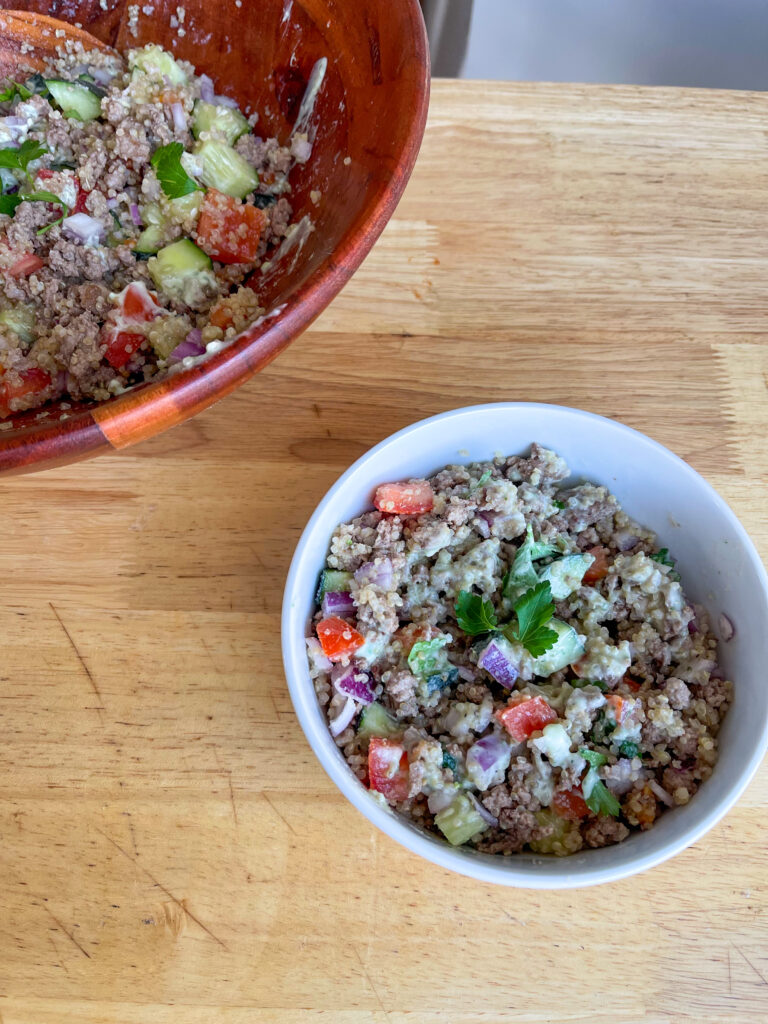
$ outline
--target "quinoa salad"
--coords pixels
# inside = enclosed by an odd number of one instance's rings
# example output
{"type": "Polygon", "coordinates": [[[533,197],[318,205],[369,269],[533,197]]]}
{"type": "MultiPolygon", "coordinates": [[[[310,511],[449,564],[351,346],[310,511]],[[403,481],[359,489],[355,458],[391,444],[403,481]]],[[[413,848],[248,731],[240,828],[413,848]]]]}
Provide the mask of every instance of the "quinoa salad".
{"type": "Polygon", "coordinates": [[[651,532],[630,519],[605,487],[572,481],[564,459],[535,443],[527,456],[496,457],[493,461],[445,468],[430,478],[379,486],[374,509],[336,528],[320,580],[307,648],[311,676],[331,732],[350,767],[371,793],[425,830],[485,853],[507,855],[523,851],[561,856],[621,842],[634,831],[651,829],[662,813],[688,802],[717,762],[717,733],[730,703],[732,686],[717,666],[717,645],[704,609],[687,601],[674,560],[651,532]]]}
{"type": "Polygon", "coordinates": [[[67,394],[74,399],[103,400],[186,360],[214,351],[263,314],[257,290],[242,283],[294,231],[288,176],[294,164],[307,162],[312,148],[305,133],[295,132],[288,147],[256,135],[257,115],[245,116],[231,98],[215,94],[211,80],[154,44],[127,52],[124,58],[68,43],[55,63],[21,81],[0,82],[0,418],[67,394]]]}

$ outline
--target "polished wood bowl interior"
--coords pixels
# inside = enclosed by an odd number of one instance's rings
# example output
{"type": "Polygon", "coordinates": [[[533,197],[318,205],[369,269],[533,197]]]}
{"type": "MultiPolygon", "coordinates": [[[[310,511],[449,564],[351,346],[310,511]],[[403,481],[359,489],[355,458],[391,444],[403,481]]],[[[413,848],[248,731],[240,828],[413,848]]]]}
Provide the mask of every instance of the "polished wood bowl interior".
{"type": "Polygon", "coordinates": [[[27,471],[73,461],[139,441],[180,422],[224,396],[278,355],[328,304],[361,263],[394,210],[415,161],[425,125],[429,91],[429,63],[426,37],[418,0],[239,0],[183,0],[184,20],[179,32],[176,0],[130,5],[121,0],[31,0],[0,12],[0,75],[12,75],[21,63],[37,68],[62,45],[53,19],[62,19],[69,36],[91,34],[101,43],[121,50],[156,41],[212,77],[217,89],[236,97],[243,108],[259,112],[259,134],[288,139],[312,68],[320,57],[328,57],[328,68],[312,119],[317,128],[311,161],[291,172],[295,220],[309,213],[315,228],[301,248],[290,252],[269,271],[252,281],[270,315],[201,365],[139,387],[101,404],[60,402],[13,416],[0,434],[0,472],[27,471]],[[309,197],[315,189],[323,195],[316,207],[309,197]]]}

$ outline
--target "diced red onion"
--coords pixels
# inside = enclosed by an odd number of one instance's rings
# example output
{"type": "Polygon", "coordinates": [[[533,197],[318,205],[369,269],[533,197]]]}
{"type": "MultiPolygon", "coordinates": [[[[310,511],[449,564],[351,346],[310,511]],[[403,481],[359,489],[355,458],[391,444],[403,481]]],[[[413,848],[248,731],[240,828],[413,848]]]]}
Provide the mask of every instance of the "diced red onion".
{"type": "Polygon", "coordinates": [[[201,74],[198,79],[200,86],[200,93],[201,99],[205,102],[210,103],[214,103],[214,87],[211,78],[205,74],[201,74]]]}
{"type": "Polygon", "coordinates": [[[466,755],[466,761],[467,773],[479,790],[484,790],[494,783],[503,780],[503,774],[510,763],[511,755],[510,746],[495,733],[491,733],[479,740],[470,747],[466,755]]]}
{"type": "Polygon", "coordinates": [[[693,635],[698,633],[698,628],[695,617],[688,622],[688,628],[689,634],[693,635]]]}
{"type": "Polygon", "coordinates": [[[316,668],[320,671],[330,672],[332,668],[332,664],[322,651],[322,647],[319,641],[316,637],[308,637],[306,640],[308,655],[316,668]]]}
{"type": "Polygon", "coordinates": [[[628,531],[620,531],[614,536],[619,550],[623,552],[629,551],[639,543],[640,538],[628,531]]]}
{"type": "Polygon", "coordinates": [[[138,205],[134,203],[129,204],[129,211],[133,222],[136,227],[141,227],[142,225],[141,217],[138,205]]]}
{"type": "Polygon", "coordinates": [[[484,516],[478,515],[474,519],[472,524],[480,535],[485,539],[489,538],[491,529],[489,522],[484,516]]]}
{"type": "Polygon", "coordinates": [[[181,103],[177,101],[172,103],[170,106],[175,131],[182,133],[186,131],[187,127],[187,121],[184,109],[181,103]]]}
{"type": "Polygon", "coordinates": [[[206,350],[203,345],[193,340],[190,340],[190,335],[194,332],[190,331],[186,338],[172,351],[169,358],[173,360],[181,360],[188,357],[195,357],[204,354],[206,350]]]}
{"type": "Polygon", "coordinates": [[[478,666],[486,671],[498,682],[508,688],[512,688],[518,678],[519,672],[518,666],[512,662],[509,652],[504,649],[495,640],[491,640],[482,652],[478,661],[478,666]]]}
{"type": "Polygon", "coordinates": [[[337,736],[345,730],[354,718],[356,711],[356,705],[354,700],[349,696],[346,702],[340,713],[329,723],[330,732],[333,736],[337,736]]]}
{"type": "Polygon", "coordinates": [[[352,698],[362,704],[369,705],[374,702],[375,696],[370,684],[371,677],[358,666],[351,664],[347,666],[335,665],[332,671],[331,677],[334,688],[340,693],[352,698]]]}
{"type": "Polygon", "coordinates": [[[735,635],[735,627],[731,619],[726,615],[722,613],[718,617],[718,624],[721,638],[725,642],[730,641],[735,635]]]}
{"type": "Polygon", "coordinates": [[[648,785],[652,792],[656,795],[659,800],[669,807],[674,806],[674,801],[670,794],[654,779],[649,779],[648,785]]]}
{"type": "Polygon", "coordinates": [[[94,67],[89,69],[89,72],[99,85],[109,85],[117,73],[116,71],[105,67],[94,67]]]}
{"type": "Polygon", "coordinates": [[[87,246],[93,246],[98,245],[103,235],[104,229],[99,220],[84,213],[77,213],[63,219],[62,226],[63,231],[87,246]]]}
{"type": "Polygon", "coordinates": [[[393,568],[391,560],[387,557],[381,557],[372,562],[364,563],[354,574],[355,581],[361,585],[373,585],[385,590],[391,589],[393,580],[393,568]]]}
{"type": "Polygon", "coordinates": [[[350,593],[346,592],[338,592],[326,591],[323,597],[322,604],[322,613],[324,617],[336,616],[343,618],[350,615],[354,615],[355,611],[355,604],[350,593]]]}
{"type": "Polygon", "coordinates": [[[498,826],[498,819],[488,811],[473,793],[469,792],[466,794],[478,813],[488,825],[494,827],[498,826]]]}
{"type": "Polygon", "coordinates": [[[312,151],[312,145],[307,138],[294,137],[291,143],[290,154],[299,163],[306,163],[310,158],[312,151]]]}
{"type": "Polygon", "coordinates": [[[106,200],[107,209],[112,210],[116,208],[118,204],[118,200],[116,197],[112,197],[106,200]]]}
{"type": "Polygon", "coordinates": [[[432,792],[429,796],[427,802],[430,813],[434,815],[447,808],[452,803],[456,796],[455,790],[447,789],[432,792]]]}
{"type": "Polygon", "coordinates": [[[620,758],[607,772],[604,778],[605,785],[616,795],[623,795],[629,791],[633,785],[633,771],[630,758],[620,758]]]}
{"type": "Polygon", "coordinates": [[[468,682],[474,682],[476,678],[476,674],[473,670],[466,666],[458,666],[457,669],[459,677],[468,682]]]}
{"type": "Polygon", "coordinates": [[[215,105],[227,107],[231,109],[237,109],[239,105],[238,102],[230,97],[223,95],[215,95],[213,101],[212,101],[215,105]]]}

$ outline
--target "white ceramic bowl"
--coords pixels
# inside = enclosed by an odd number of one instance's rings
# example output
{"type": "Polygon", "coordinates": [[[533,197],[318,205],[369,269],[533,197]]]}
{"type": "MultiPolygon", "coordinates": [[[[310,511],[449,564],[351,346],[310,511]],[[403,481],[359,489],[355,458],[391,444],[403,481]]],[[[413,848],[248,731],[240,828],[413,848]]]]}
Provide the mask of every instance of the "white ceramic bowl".
{"type": "Polygon", "coordinates": [[[768,659],[768,578],[753,544],[732,511],[704,479],[666,448],[620,423],[579,410],[542,404],[508,403],[457,409],[412,425],[378,444],[347,470],[322,500],[300,538],[288,575],[282,617],[283,658],[290,691],[300,723],[321,764],[345,796],[376,826],[411,850],[440,865],[487,882],[542,889],[575,887],[619,879],[656,865],[694,843],[724,815],[742,793],[764,755],[768,741],[768,690],[764,680],[768,659]],[[629,515],[657,532],[661,546],[667,546],[676,557],[688,598],[706,606],[715,622],[722,611],[737,625],[734,639],[720,645],[720,659],[727,676],[734,680],[734,700],[720,734],[720,758],[711,779],[704,783],[689,804],[663,815],[653,830],[632,835],[621,844],[557,859],[526,854],[503,858],[456,847],[423,832],[373,800],[350,770],[330,734],[310,681],[304,645],[317,582],[334,528],[371,507],[373,489],[382,482],[429,475],[447,464],[486,460],[498,453],[524,453],[535,440],[565,457],[574,475],[611,488],[629,515]]]}

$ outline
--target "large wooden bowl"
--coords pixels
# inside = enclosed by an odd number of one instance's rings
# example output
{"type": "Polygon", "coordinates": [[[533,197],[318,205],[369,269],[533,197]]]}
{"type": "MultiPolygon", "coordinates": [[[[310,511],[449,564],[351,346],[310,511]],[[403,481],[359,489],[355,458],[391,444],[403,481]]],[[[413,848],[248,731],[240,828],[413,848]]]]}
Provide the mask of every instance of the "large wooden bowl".
{"type": "Polygon", "coordinates": [[[260,113],[260,134],[288,138],[310,71],[319,57],[328,56],[328,69],[314,114],[318,128],[311,161],[291,174],[296,217],[310,213],[316,228],[297,256],[257,281],[264,306],[281,311],[250,330],[204,364],[139,388],[101,404],[81,403],[61,410],[60,403],[14,416],[0,434],[0,472],[24,472],[77,460],[139,441],[182,421],[227,394],[269,362],[323,310],[359,266],[393,212],[413,167],[424,129],[429,95],[429,63],[426,36],[417,0],[240,0],[181,0],[186,12],[183,35],[170,23],[180,0],[152,0],[153,15],[141,14],[133,26],[126,0],[41,0],[4,5],[15,10],[0,12],[0,74],[12,74],[24,39],[24,60],[37,66],[61,44],[44,14],[79,24],[99,40],[121,50],[155,40],[209,75],[217,86],[260,113]],[[317,208],[309,199],[312,189],[323,193],[317,208]]]}

